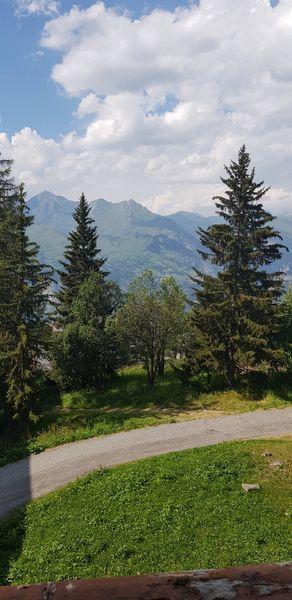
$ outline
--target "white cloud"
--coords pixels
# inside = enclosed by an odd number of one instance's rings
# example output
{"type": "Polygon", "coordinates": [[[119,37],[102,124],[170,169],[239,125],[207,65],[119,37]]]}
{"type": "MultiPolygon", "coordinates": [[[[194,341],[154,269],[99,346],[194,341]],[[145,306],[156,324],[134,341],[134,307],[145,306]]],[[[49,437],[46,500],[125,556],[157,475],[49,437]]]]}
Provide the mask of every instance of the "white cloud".
{"type": "Polygon", "coordinates": [[[15,158],[17,172],[25,175],[31,193],[46,187],[74,198],[83,188],[90,198],[102,196],[114,201],[132,197],[159,211],[181,209],[211,211],[212,195],[218,191],[224,163],[235,157],[240,145],[245,142],[256,165],[258,176],[274,187],[268,202],[275,212],[286,209],[292,198],[292,114],[291,110],[292,88],[292,19],[291,0],[281,0],[277,8],[271,8],[269,0],[219,0],[201,0],[200,5],[192,5],[172,11],[158,10],[134,20],[128,15],[105,7],[103,3],[97,3],[86,9],[74,7],[68,12],[48,21],[44,29],[41,42],[43,49],[58,51],[60,57],[52,72],[53,79],[67,94],[79,97],[79,105],[75,115],[79,133],[74,131],[56,141],[43,139],[30,129],[25,129],[5,141],[5,146],[15,158]]]}
{"type": "Polygon", "coordinates": [[[102,102],[94,93],[90,93],[83,98],[79,104],[76,114],[78,117],[82,118],[87,115],[96,113],[97,114],[100,108],[100,106],[102,102]]]}
{"type": "Polygon", "coordinates": [[[15,8],[15,12],[17,16],[27,16],[36,15],[55,16],[59,13],[60,5],[59,0],[13,0],[15,8]]]}

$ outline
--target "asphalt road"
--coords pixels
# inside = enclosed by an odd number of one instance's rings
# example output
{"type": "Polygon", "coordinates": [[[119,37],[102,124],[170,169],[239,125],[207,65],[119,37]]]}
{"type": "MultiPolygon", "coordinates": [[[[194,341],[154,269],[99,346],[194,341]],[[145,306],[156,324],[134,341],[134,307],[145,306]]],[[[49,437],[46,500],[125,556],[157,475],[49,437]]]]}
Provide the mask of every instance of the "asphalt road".
{"type": "Polygon", "coordinates": [[[0,517],[5,515],[12,509],[34,498],[41,496],[101,467],[109,467],[160,454],[219,443],[224,441],[261,438],[288,434],[292,435],[292,408],[285,408],[231,415],[207,419],[201,419],[134,430],[76,442],[57,447],[0,468],[0,517]]]}

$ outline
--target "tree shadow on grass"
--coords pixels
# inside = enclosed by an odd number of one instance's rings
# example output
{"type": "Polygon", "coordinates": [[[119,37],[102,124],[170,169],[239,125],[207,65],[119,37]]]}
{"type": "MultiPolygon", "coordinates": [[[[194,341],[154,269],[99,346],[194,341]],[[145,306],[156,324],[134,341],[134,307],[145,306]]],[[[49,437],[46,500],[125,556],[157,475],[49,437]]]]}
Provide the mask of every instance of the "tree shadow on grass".
{"type": "MultiPolygon", "coordinates": [[[[28,502],[31,498],[30,458],[28,457],[16,462],[12,462],[0,468],[0,585],[9,585],[10,581],[9,573],[12,563],[19,557],[21,553],[26,530],[25,518],[26,510],[24,503],[28,502]]],[[[25,452],[25,443],[23,438],[22,443],[22,452],[25,452]]]]}
{"type": "Polygon", "coordinates": [[[108,388],[101,392],[93,390],[81,390],[67,393],[62,395],[62,408],[69,409],[97,409],[110,410],[114,408],[116,411],[128,409],[137,410],[151,408],[155,408],[183,407],[187,408],[189,403],[189,390],[192,389],[192,395],[196,395],[198,386],[196,382],[189,387],[182,385],[176,374],[171,369],[167,369],[164,375],[158,378],[154,388],[150,388],[147,382],[146,374],[141,366],[134,366],[124,370],[117,375],[108,388]]]}
{"type": "Polygon", "coordinates": [[[292,371],[281,371],[269,373],[263,373],[255,371],[240,380],[237,387],[238,391],[247,395],[251,400],[258,401],[263,400],[269,393],[288,403],[292,403],[292,371]]]}
{"type": "MultiPolygon", "coordinates": [[[[28,427],[21,422],[17,424],[11,424],[7,417],[3,418],[0,424],[0,585],[6,585],[10,584],[10,568],[14,561],[20,556],[26,533],[26,505],[32,498],[31,485],[31,465],[32,457],[27,455],[34,453],[34,435],[41,423],[41,419],[35,423],[30,423],[28,427]]],[[[39,413],[44,412],[51,407],[56,398],[56,387],[50,383],[46,377],[40,377],[38,384],[38,405],[39,413]]]]}

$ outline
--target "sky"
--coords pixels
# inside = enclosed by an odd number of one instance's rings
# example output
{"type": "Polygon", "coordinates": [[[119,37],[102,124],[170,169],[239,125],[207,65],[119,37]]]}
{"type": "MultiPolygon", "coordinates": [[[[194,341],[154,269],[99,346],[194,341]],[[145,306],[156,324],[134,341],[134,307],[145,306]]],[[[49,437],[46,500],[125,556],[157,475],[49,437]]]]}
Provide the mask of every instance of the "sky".
{"type": "Polygon", "coordinates": [[[28,197],[46,189],[76,201],[83,190],[90,200],[102,197],[113,202],[133,198],[155,212],[166,214],[182,209],[210,214],[214,211],[213,195],[224,191],[219,177],[224,174],[224,165],[236,158],[240,146],[245,143],[255,165],[257,178],[271,187],[265,205],[276,214],[292,211],[292,0],[185,0],[105,2],[59,0],[0,0],[0,150],[3,157],[13,157],[16,180],[25,182],[28,197]]]}

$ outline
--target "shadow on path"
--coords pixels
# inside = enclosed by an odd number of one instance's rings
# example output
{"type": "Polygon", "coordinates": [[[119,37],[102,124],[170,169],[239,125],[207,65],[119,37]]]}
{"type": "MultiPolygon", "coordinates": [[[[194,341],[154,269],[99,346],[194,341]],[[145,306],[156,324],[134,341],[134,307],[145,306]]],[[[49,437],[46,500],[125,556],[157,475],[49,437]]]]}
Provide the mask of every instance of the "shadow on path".
{"type": "Polygon", "coordinates": [[[18,508],[24,502],[28,502],[31,498],[30,473],[30,457],[24,459],[9,465],[0,468],[0,585],[8,585],[10,581],[9,573],[11,564],[20,556],[22,549],[26,531],[26,506],[22,506],[18,508]]]}

